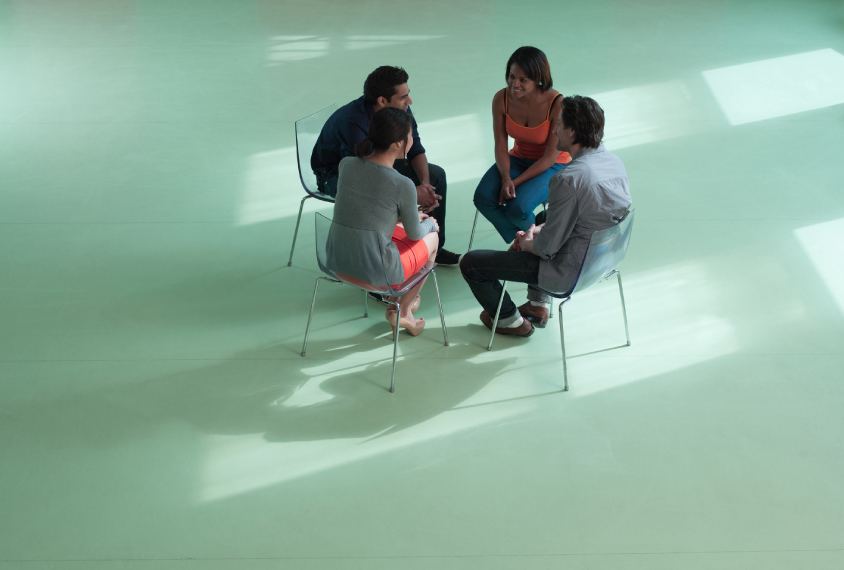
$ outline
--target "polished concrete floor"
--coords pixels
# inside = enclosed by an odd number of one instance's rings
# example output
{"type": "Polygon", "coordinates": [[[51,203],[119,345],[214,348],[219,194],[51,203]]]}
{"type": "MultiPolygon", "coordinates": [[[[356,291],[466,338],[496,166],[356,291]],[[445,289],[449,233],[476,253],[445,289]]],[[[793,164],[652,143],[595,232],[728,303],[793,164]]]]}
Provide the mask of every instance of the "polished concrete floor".
{"type": "MultiPolygon", "coordinates": [[[[210,0],[0,0],[0,568],[5,569],[645,569],[836,569],[844,567],[844,96],[844,5],[840,1],[660,0],[586,2],[210,0]],[[331,206],[307,204],[292,267],[286,267],[301,191],[296,170],[293,121],[316,110],[357,97],[367,74],[380,64],[405,66],[427,156],[449,173],[448,247],[462,253],[468,244],[474,185],[492,161],[490,103],[512,50],[527,43],[548,53],[558,90],[595,97],[607,111],[606,143],[627,165],[637,218],[623,271],[632,345],[626,348],[615,282],[599,283],[565,306],[571,391],[562,393],[558,330],[552,325],[527,340],[500,338],[489,353],[478,307],[456,268],[437,271],[451,345],[444,348],[432,288],[425,286],[421,313],[430,324],[420,337],[401,336],[396,394],[389,394],[391,331],[377,310],[366,320],[358,290],[321,286],[307,358],[299,355],[315,278],[313,217],[331,206]]],[[[504,248],[491,226],[481,221],[475,247],[504,248]]]]}

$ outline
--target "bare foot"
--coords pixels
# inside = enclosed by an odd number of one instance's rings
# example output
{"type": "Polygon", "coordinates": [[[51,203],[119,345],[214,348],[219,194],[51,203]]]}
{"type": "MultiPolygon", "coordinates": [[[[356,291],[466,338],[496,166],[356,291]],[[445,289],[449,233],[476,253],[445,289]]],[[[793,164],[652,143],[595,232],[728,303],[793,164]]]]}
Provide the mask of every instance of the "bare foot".
{"type": "MultiPolygon", "coordinates": [[[[423,318],[417,319],[408,318],[403,315],[399,322],[399,326],[405,329],[413,336],[417,336],[421,333],[425,326],[425,321],[423,318]]],[[[393,333],[395,334],[396,322],[396,312],[388,312],[388,319],[393,329],[393,333]]]]}

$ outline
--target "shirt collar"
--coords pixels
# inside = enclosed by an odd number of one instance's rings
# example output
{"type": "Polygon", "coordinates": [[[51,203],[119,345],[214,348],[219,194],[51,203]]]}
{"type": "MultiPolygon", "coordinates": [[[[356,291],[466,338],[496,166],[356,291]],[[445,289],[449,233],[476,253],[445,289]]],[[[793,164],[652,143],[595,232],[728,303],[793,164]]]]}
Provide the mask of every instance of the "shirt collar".
{"type": "Polygon", "coordinates": [[[603,143],[599,143],[599,145],[597,148],[583,147],[573,158],[572,156],[572,161],[577,159],[583,156],[588,154],[601,153],[606,151],[603,143]]]}

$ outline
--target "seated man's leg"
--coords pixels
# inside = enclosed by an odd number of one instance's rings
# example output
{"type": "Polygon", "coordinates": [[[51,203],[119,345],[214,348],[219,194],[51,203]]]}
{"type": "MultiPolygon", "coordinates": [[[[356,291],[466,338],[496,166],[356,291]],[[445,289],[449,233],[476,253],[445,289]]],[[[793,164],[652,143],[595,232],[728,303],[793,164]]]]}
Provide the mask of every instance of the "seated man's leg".
{"type": "MultiPolygon", "coordinates": [[[[531,284],[538,284],[540,258],[528,252],[515,252],[484,250],[474,250],[464,255],[460,265],[462,273],[477,300],[492,319],[495,315],[502,290],[501,280],[531,284]]],[[[507,327],[520,322],[520,316],[509,295],[505,293],[500,312],[499,327],[507,327]]]]}
{"type": "Polygon", "coordinates": [[[440,250],[444,247],[446,232],[446,225],[445,221],[446,215],[447,187],[446,173],[442,168],[437,165],[429,163],[429,173],[431,185],[435,187],[435,192],[441,196],[439,206],[428,214],[435,219],[439,226],[439,242],[438,249],[440,250]]]}
{"type": "Polygon", "coordinates": [[[338,177],[337,173],[330,171],[321,171],[316,174],[317,180],[317,187],[319,191],[336,198],[338,177]]]}

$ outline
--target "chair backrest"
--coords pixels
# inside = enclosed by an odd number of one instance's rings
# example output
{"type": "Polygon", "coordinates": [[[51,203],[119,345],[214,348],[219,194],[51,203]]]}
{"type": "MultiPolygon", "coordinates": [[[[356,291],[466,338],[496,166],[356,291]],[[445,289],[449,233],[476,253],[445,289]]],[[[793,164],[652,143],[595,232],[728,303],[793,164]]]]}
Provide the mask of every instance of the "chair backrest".
{"type": "Polygon", "coordinates": [[[297,159],[300,180],[306,192],[323,200],[326,196],[318,192],[316,177],[312,171],[310,159],[317,140],[325,123],[338,107],[334,104],[295,122],[295,128],[297,159]]]}
{"type": "Polygon", "coordinates": [[[404,293],[428,274],[433,267],[425,267],[405,280],[403,274],[389,276],[382,244],[377,231],[349,227],[331,220],[319,213],[315,213],[315,232],[317,261],[321,271],[330,277],[369,291],[398,296],[404,293]]]}
{"type": "Polygon", "coordinates": [[[588,248],[572,293],[582,290],[601,280],[617,269],[625,257],[629,243],[634,215],[634,210],[630,209],[618,224],[612,227],[592,233],[588,248]]]}

